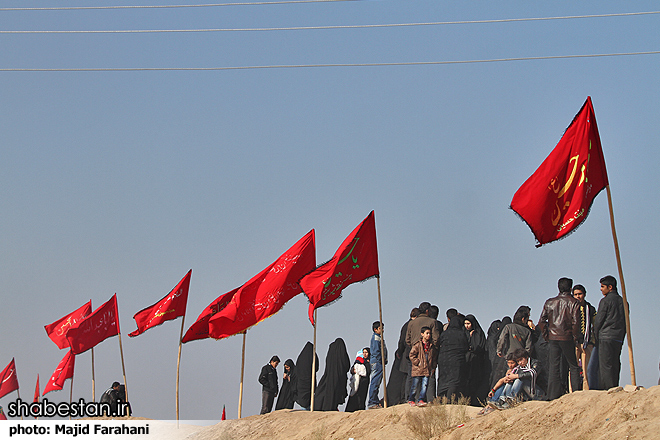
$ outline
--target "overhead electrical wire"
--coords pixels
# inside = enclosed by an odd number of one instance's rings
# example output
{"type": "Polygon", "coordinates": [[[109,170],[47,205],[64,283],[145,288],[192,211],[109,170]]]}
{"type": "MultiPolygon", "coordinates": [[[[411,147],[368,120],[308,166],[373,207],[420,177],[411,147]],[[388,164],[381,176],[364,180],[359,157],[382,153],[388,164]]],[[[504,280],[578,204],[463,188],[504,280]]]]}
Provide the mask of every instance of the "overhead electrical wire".
{"type": "Polygon", "coordinates": [[[170,5],[128,5],[106,6],[84,6],[62,7],[28,7],[6,8],[0,8],[0,11],[52,11],[75,10],[101,10],[124,9],[158,9],[181,8],[215,7],[232,6],[270,5],[294,4],[313,3],[345,2],[350,1],[358,1],[356,0],[282,0],[280,1],[268,1],[246,2],[222,3],[198,4],[170,5]]]}
{"type": "Polygon", "coordinates": [[[546,17],[519,18],[476,20],[448,21],[434,22],[399,23],[377,24],[343,25],[308,26],[252,28],[212,28],[190,29],[150,29],[106,30],[0,30],[0,34],[86,34],[135,33],[176,33],[199,32],[239,32],[272,31],[313,30],[352,29],[375,28],[402,27],[477,24],[560,20],[615,17],[649,15],[660,14],[660,11],[648,11],[644,12],[620,13],[546,17]]]}
{"type": "Polygon", "coordinates": [[[465,60],[436,61],[404,62],[360,63],[333,63],[311,64],[271,65],[238,66],[216,67],[150,67],[106,68],[0,68],[0,72],[109,72],[132,71],[215,71],[238,70],[277,69],[312,68],[343,67],[376,67],[399,66],[420,66],[489,63],[538,60],[574,59],[579,58],[593,58],[660,54],[660,50],[654,51],[596,54],[561,55],[553,56],[520,57],[489,59],[465,60]]]}

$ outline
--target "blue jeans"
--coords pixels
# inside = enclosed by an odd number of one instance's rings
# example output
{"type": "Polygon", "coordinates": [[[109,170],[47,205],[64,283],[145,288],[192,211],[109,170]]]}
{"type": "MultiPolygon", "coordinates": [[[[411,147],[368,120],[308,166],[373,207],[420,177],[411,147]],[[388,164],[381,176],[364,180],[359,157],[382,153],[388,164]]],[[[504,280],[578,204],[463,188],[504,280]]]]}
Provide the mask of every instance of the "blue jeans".
{"type": "Polygon", "coordinates": [[[417,386],[421,381],[421,388],[419,396],[419,400],[426,402],[427,400],[426,393],[427,395],[427,389],[429,381],[429,377],[425,376],[416,376],[412,378],[412,384],[409,396],[408,401],[414,401],[417,387],[417,386]]]}
{"type": "Polygon", "coordinates": [[[491,401],[495,401],[499,400],[503,393],[505,388],[505,386],[502,386],[497,389],[497,391],[496,389],[492,398],[490,398],[491,401]]]}
{"type": "Polygon", "coordinates": [[[383,373],[383,368],[382,364],[378,363],[374,363],[372,366],[371,379],[369,389],[369,393],[368,406],[376,405],[380,402],[378,397],[379,393],[379,388],[382,381],[383,373]]]}

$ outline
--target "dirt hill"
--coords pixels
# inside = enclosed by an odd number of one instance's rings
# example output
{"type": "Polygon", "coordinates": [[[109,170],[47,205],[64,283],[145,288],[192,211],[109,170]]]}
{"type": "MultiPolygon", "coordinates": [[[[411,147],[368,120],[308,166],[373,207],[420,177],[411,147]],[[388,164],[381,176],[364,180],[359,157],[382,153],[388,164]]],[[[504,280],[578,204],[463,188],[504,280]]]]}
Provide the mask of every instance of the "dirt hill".
{"type": "Polygon", "coordinates": [[[508,410],[498,411],[482,416],[477,415],[479,408],[456,405],[433,405],[423,408],[400,405],[383,409],[361,411],[354,413],[332,412],[311,412],[295,410],[281,410],[265,415],[223,421],[216,425],[203,428],[187,436],[188,440],[231,440],[235,439],[308,440],[411,440],[526,439],[530,438],[539,439],[555,438],[568,439],[629,439],[660,438],[660,385],[652,388],[626,391],[620,388],[604,391],[585,391],[566,395],[552,402],[526,402],[508,410]]]}

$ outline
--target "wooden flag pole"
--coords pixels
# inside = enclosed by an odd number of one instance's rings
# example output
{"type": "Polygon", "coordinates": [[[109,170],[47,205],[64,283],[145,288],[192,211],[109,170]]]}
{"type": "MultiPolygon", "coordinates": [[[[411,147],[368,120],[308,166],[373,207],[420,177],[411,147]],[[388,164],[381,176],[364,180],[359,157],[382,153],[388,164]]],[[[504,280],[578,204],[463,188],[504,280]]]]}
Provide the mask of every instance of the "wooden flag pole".
{"type": "Polygon", "coordinates": [[[95,402],[95,377],[94,358],[94,349],[92,346],[91,351],[91,355],[92,375],[92,401],[95,402]]]}
{"type": "Polygon", "coordinates": [[[242,355],[241,374],[240,378],[239,395],[238,418],[240,419],[242,416],[242,409],[243,387],[244,375],[245,355],[245,351],[246,341],[247,329],[243,333],[242,355]]]}
{"type": "MultiPolygon", "coordinates": [[[[19,400],[21,399],[20,394],[20,392],[18,388],[15,390],[17,391],[17,395],[19,400]]],[[[23,420],[22,411],[21,413],[21,420],[23,420]]]]}
{"type": "Polygon", "coordinates": [[[127,384],[125,370],[125,366],[121,338],[121,334],[122,333],[118,332],[119,339],[119,343],[121,359],[123,376],[124,382],[126,404],[129,400],[128,395],[128,388],[127,384]]]}
{"type": "Polygon", "coordinates": [[[382,314],[381,292],[380,285],[380,278],[381,277],[377,276],[378,298],[379,310],[379,314],[381,333],[381,359],[383,371],[383,377],[382,379],[384,395],[384,408],[388,408],[388,403],[386,381],[385,359],[384,338],[384,330],[382,314]]]}
{"type": "MultiPolygon", "coordinates": [[[[73,383],[73,376],[71,377],[70,390],[70,399],[69,403],[71,407],[72,401],[73,383]]],[[[71,415],[69,415],[69,420],[71,420],[71,415]]]]}
{"type": "Polygon", "coordinates": [[[313,346],[312,369],[311,394],[310,411],[314,412],[314,397],[316,381],[316,348],[317,314],[317,309],[314,309],[314,323],[313,346]]]}
{"type": "Polygon", "coordinates": [[[623,301],[626,327],[626,332],[628,348],[630,368],[631,380],[633,386],[636,386],[636,378],[633,353],[632,341],[630,325],[629,308],[626,293],[618,242],[615,226],[613,208],[610,188],[608,184],[606,187],[607,193],[613,239],[621,288],[621,293],[623,301]]]}
{"type": "Polygon", "coordinates": [[[179,379],[180,363],[182,347],[182,342],[184,327],[185,316],[182,316],[181,332],[180,333],[177,364],[176,385],[176,413],[177,427],[178,429],[179,417],[179,379]]]}

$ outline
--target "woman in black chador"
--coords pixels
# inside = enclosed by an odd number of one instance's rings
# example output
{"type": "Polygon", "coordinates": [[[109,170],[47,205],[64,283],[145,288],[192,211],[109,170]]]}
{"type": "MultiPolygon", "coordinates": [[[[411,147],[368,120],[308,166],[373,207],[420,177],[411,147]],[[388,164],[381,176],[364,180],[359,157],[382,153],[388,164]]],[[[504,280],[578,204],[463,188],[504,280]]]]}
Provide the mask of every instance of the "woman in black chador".
{"type": "Polygon", "coordinates": [[[314,399],[314,410],[327,411],[337,411],[339,406],[345,402],[347,395],[347,374],[351,366],[350,358],[347,353],[345,344],[342,338],[337,338],[329,347],[325,363],[325,371],[316,389],[314,399]]]}
{"type": "Polygon", "coordinates": [[[497,381],[505,375],[507,369],[506,358],[497,356],[497,347],[499,339],[504,327],[512,322],[511,317],[505,316],[501,321],[497,320],[492,323],[488,333],[488,342],[487,342],[489,358],[491,362],[491,371],[489,377],[489,389],[494,387],[497,381]]]}
{"type": "Polygon", "coordinates": [[[279,392],[277,403],[275,408],[276,410],[283,409],[293,409],[294,403],[296,399],[297,391],[297,380],[296,367],[292,359],[286,359],[284,366],[283,382],[279,392]]]}
{"type": "Polygon", "coordinates": [[[468,374],[467,379],[467,395],[470,399],[470,404],[474,406],[483,406],[487,400],[487,395],[490,389],[489,384],[490,364],[487,357],[486,346],[486,337],[475,316],[470,314],[465,317],[465,326],[469,339],[469,350],[466,357],[468,374]]]}
{"type": "Polygon", "coordinates": [[[437,397],[447,397],[448,401],[458,400],[465,392],[466,378],[467,374],[466,369],[466,357],[469,347],[468,337],[464,327],[464,323],[465,317],[459,315],[451,318],[447,329],[441,333],[439,340],[438,371],[438,376],[437,397]]]}
{"type": "Polygon", "coordinates": [[[359,410],[364,410],[366,406],[366,400],[369,387],[371,370],[370,363],[370,352],[369,348],[364,348],[357,355],[356,360],[351,368],[351,378],[349,381],[350,396],[344,412],[353,412],[359,410]]]}
{"type": "MultiPolygon", "coordinates": [[[[294,401],[304,409],[309,410],[311,405],[312,363],[314,352],[314,348],[312,342],[307,342],[296,361],[296,371],[297,395],[294,401]]],[[[319,368],[319,363],[318,356],[316,356],[315,370],[318,372],[319,368]]]]}

